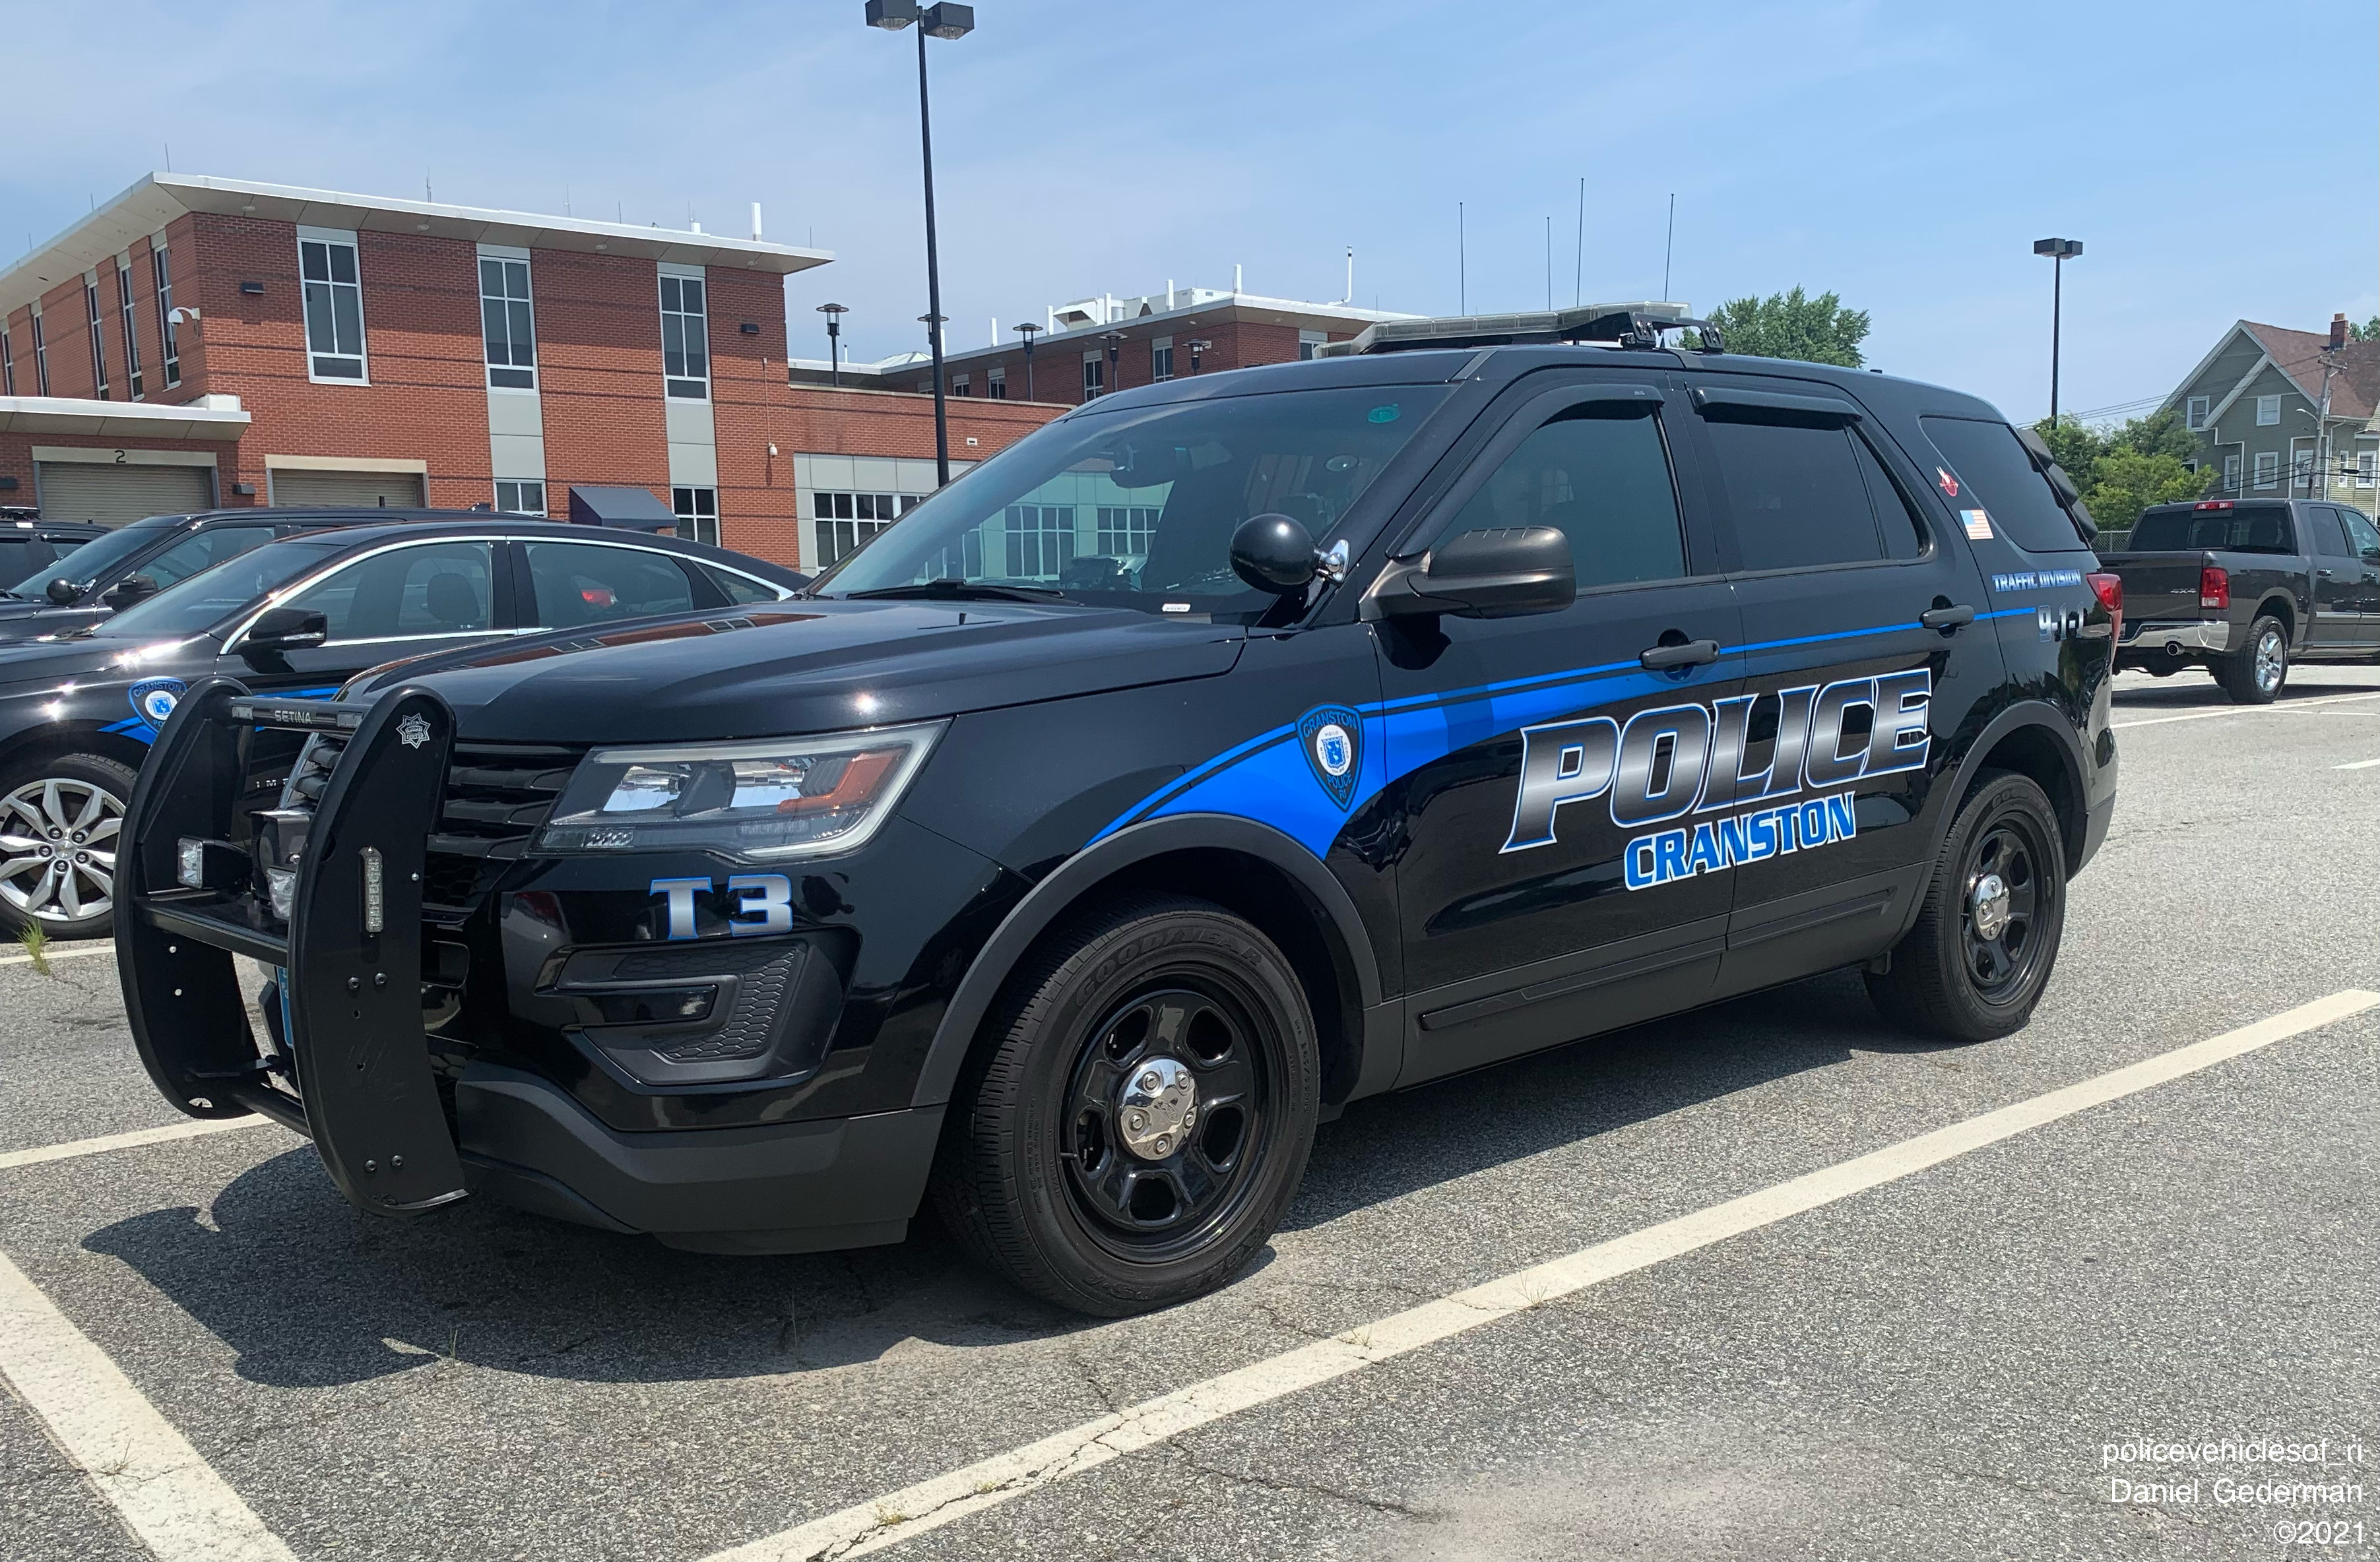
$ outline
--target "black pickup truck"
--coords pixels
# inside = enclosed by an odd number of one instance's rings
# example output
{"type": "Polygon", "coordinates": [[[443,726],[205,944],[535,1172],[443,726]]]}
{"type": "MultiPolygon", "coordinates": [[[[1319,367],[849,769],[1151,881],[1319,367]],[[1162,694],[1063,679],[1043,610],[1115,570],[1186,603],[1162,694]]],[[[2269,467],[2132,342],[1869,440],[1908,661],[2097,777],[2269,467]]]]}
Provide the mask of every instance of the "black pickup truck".
{"type": "Polygon", "coordinates": [[[2192,665],[2205,667],[2237,703],[2267,703],[2279,693],[2292,660],[2363,660],[2380,654],[2380,528],[2353,508],[2313,501],[2274,499],[2173,503],[2148,507],[2132,528],[2125,551],[2102,553],[2103,567],[2121,576],[2126,609],[2115,665],[2164,676],[2192,665]]]}

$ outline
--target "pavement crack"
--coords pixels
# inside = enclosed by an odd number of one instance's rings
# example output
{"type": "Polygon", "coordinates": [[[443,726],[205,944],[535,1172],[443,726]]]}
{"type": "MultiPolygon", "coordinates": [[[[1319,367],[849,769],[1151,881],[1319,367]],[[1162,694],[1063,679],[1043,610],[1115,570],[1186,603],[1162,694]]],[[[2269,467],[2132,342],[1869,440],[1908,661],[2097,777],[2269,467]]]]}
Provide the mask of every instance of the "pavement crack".
{"type": "Polygon", "coordinates": [[[1285,1495],[1317,1496],[1378,1512],[1426,1522],[1437,1520],[1438,1513],[1390,1498],[1375,1496],[1308,1479],[1260,1474],[1250,1471],[1231,1469],[1202,1459],[1181,1440],[1163,1445],[1163,1452],[1194,1471],[1238,1485],[1285,1495]]]}

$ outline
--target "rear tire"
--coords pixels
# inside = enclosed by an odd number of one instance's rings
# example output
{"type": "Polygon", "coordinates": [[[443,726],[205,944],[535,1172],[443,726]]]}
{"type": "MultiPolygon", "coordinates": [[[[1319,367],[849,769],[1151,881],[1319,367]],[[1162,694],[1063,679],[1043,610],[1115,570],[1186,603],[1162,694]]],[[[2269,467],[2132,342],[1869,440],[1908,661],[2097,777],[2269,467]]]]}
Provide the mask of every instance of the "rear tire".
{"type": "Polygon", "coordinates": [[[2050,976],[2062,934],[2067,874],[2062,840],[2050,802],[2033,779],[2011,772],[1991,771],[1960,810],[1939,853],[1914,926],[1891,952],[1888,970],[1865,977],[1870,996],[1886,1018],[1906,1029],[1963,1043],[2005,1036],[2025,1025],[2050,976]]]}
{"type": "Polygon", "coordinates": [[[108,937],[113,928],[116,858],[124,812],[134,786],[135,772],[113,759],[92,754],[64,754],[18,762],[0,771],[0,935],[18,939],[35,926],[51,940],[75,940],[108,937]]]}
{"type": "Polygon", "coordinates": [[[2245,643],[2236,655],[2213,666],[2218,682],[2235,703],[2259,705],[2271,703],[2284,687],[2289,666],[2289,636],[2278,619],[2264,614],[2252,622],[2245,643]]]}
{"type": "Polygon", "coordinates": [[[1319,1050],[1305,994],[1290,963],[1262,932],[1217,905],[1178,895],[1139,895],[1086,918],[1018,975],[996,1039],[961,1078],[934,1170],[932,1194],[942,1221],[975,1256],[1033,1293],[1075,1311],[1117,1317],[1170,1305],[1226,1284],[1269,1240],[1302,1178],[1318,1116],[1319,1050]]]}

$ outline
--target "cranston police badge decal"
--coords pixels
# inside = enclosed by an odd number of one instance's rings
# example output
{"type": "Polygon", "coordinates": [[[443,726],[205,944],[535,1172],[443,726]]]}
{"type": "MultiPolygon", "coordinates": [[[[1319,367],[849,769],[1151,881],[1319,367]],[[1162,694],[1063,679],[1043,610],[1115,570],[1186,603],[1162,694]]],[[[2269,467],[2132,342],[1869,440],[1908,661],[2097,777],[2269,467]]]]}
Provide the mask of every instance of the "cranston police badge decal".
{"type": "Polygon", "coordinates": [[[1359,775],[1361,720],[1353,709],[1340,706],[1323,706],[1310,711],[1301,719],[1297,728],[1305,757],[1319,783],[1342,809],[1351,805],[1359,775]]]}
{"type": "Polygon", "coordinates": [[[188,686],[181,679],[155,678],[137,682],[127,691],[130,705],[139,717],[152,726],[162,728],[188,686]]]}

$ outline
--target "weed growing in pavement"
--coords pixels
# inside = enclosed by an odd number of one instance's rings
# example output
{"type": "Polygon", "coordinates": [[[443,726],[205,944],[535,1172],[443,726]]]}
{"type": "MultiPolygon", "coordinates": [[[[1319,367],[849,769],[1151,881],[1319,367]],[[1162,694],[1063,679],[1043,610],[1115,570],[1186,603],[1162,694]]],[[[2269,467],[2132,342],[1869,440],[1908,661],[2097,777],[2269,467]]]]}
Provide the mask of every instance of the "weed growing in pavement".
{"type": "Polygon", "coordinates": [[[45,932],[38,923],[30,923],[20,933],[18,938],[26,952],[34,972],[44,976],[55,975],[47,961],[47,947],[49,940],[45,932]]]}

